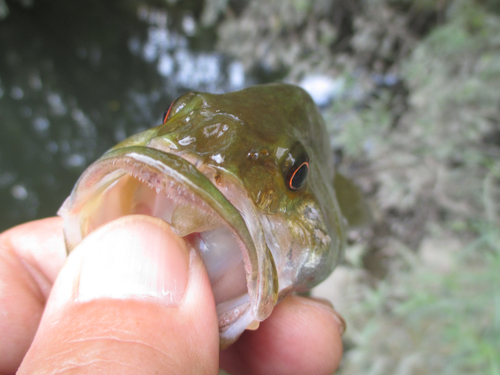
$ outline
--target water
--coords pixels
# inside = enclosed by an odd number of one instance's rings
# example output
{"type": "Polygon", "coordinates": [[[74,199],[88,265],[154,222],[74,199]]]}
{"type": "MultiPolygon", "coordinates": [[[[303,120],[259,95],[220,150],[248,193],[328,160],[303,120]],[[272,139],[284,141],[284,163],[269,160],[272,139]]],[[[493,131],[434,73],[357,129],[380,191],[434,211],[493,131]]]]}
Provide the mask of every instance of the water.
{"type": "Polygon", "coordinates": [[[232,91],[246,86],[249,80],[244,74],[241,64],[214,51],[216,34],[213,29],[201,27],[196,21],[201,11],[197,2],[181,2],[175,7],[168,7],[165,2],[111,1],[95,1],[71,2],[62,0],[36,2],[29,8],[20,7],[17,2],[8,2],[10,14],[0,24],[0,230],[30,220],[54,215],[84,169],[107,149],[125,137],[160,123],[161,116],[172,100],[187,90],[218,92],[232,91]]]}

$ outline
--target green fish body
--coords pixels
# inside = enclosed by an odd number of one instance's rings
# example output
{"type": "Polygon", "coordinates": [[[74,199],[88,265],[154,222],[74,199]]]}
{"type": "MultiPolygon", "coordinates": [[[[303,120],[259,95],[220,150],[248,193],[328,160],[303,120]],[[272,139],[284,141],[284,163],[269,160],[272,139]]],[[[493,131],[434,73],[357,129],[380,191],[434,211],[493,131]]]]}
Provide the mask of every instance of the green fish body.
{"type": "Polygon", "coordinates": [[[270,315],[276,303],[290,293],[307,291],[327,277],[339,262],[344,252],[346,222],[338,205],[333,185],[334,171],[332,152],[323,119],[309,95],[302,88],[285,84],[271,84],[252,87],[226,94],[191,92],[180,97],[172,104],[163,124],[132,136],[117,145],[88,167],[59,211],[65,222],[64,230],[68,251],[75,247],[85,236],[101,225],[124,215],[143,214],[158,217],[169,223],[175,232],[199,252],[206,266],[216,301],[222,347],[229,345],[248,327],[254,327],[270,315]]]}

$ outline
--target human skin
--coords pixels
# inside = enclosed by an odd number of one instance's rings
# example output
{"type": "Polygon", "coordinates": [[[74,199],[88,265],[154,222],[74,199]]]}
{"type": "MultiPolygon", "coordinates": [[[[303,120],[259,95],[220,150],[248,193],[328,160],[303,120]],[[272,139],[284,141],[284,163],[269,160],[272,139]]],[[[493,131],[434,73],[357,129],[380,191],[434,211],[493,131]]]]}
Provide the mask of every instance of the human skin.
{"type": "Polygon", "coordinates": [[[0,373],[40,374],[76,371],[83,373],[154,373],[217,374],[220,366],[233,374],[305,374],[332,374],[338,366],[342,352],[341,333],[344,328],[338,314],[325,302],[291,295],[276,306],[271,316],[255,331],[245,331],[237,342],[223,351],[219,351],[218,323],[214,300],[209,281],[201,259],[159,219],[138,215],[121,218],[105,225],[92,233],[67,256],[62,233],[62,219],[50,218],[19,225],[0,235],[0,373]]]}

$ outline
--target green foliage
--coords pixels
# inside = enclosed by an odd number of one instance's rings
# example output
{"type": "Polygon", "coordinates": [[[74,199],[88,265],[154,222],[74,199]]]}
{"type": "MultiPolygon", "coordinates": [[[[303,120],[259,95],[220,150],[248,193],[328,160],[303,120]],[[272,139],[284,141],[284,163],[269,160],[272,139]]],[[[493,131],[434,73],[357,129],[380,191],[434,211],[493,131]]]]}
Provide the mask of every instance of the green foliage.
{"type": "MultiPolygon", "coordinates": [[[[463,250],[456,249],[453,240],[433,241],[427,252],[440,252],[447,255],[446,270],[440,269],[436,261],[429,261],[424,254],[416,256],[410,253],[400,257],[405,260],[391,270],[385,280],[381,282],[375,290],[366,290],[363,303],[353,305],[347,314],[348,320],[348,337],[354,346],[346,355],[341,374],[497,374],[500,366],[500,293],[497,288],[500,283],[500,254],[498,229],[490,225],[481,225],[478,234],[483,239],[480,244],[476,244],[474,253],[470,254],[463,250]]],[[[400,248],[401,252],[409,251],[400,248]]]]}
{"type": "MultiPolygon", "coordinates": [[[[346,13],[350,13],[350,6],[346,7],[344,2],[325,0],[306,1],[302,0],[285,1],[277,0],[242,1],[245,5],[239,17],[228,16],[218,27],[219,37],[218,48],[223,51],[239,58],[248,69],[258,66],[268,70],[284,70],[289,72],[288,77],[294,79],[305,73],[313,66],[320,66],[324,68],[337,63],[331,52],[332,45],[338,41],[340,28],[346,13]]],[[[207,13],[212,13],[220,0],[206,0],[207,13]]],[[[351,1],[352,5],[356,5],[358,1],[351,1]]]]}
{"type": "Polygon", "coordinates": [[[450,1],[445,22],[431,31],[428,36],[414,45],[409,55],[397,63],[404,92],[390,87],[372,89],[370,96],[363,96],[361,104],[353,93],[359,92],[360,82],[353,80],[344,97],[331,108],[327,118],[336,142],[346,151],[348,161],[363,161],[365,168],[362,173],[372,184],[380,221],[390,226],[381,250],[390,260],[386,277],[376,283],[376,288],[364,286],[364,295],[343,312],[348,319],[347,342],[353,346],[347,353],[340,374],[500,374],[500,273],[499,199],[500,195],[500,143],[497,135],[500,130],[500,17],[476,1],[450,1]],[[411,232],[422,231],[421,242],[410,242],[411,232]],[[423,218],[421,227],[413,226],[408,218],[423,218]],[[399,96],[408,104],[402,112],[397,106],[399,96]]]}
{"type": "Polygon", "coordinates": [[[486,166],[497,163],[500,152],[499,145],[489,141],[498,130],[500,114],[498,103],[500,86],[500,18],[477,7],[471,8],[471,2],[459,2],[451,9],[449,21],[436,29],[413,49],[412,53],[400,63],[404,85],[409,92],[407,100],[409,108],[396,120],[394,104],[394,93],[387,89],[367,101],[362,110],[353,110],[352,100],[347,95],[345,100],[337,102],[328,115],[337,130],[337,140],[352,157],[369,160],[375,173],[375,178],[380,186],[376,195],[382,208],[391,208],[399,210],[417,210],[422,200],[432,200],[447,213],[473,218],[482,210],[480,195],[477,193],[488,170],[486,166]],[[335,125],[335,118],[340,118],[341,125],[335,125]]]}

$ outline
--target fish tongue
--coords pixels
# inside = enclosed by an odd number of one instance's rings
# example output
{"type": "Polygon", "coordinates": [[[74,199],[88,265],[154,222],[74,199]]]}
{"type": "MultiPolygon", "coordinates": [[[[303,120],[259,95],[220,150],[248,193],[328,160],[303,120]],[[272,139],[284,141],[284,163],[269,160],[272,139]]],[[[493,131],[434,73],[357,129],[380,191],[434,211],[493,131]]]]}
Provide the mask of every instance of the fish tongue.
{"type": "Polygon", "coordinates": [[[178,236],[183,237],[195,232],[203,232],[213,230],[221,225],[219,221],[213,216],[196,207],[197,206],[180,205],[174,212],[171,219],[171,225],[178,236]]]}
{"type": "MultiPolygon", "coordinates": [[[[174,211],[171,220],[171,225],[177,235],[184,237],[196,248],[203,261],[209,277],[215,301],[217,305],[240,299],[244,296],[248,299],[248,290],[244,263],[241,249],[233,233],[224,221],[209,212],[198,204],[180,204],[174,211]]],[[[237,312],[225,311],[226,320],[237,319],[249,306],[248,301],[244,305],[237,307],[237,312]]]]}
{"type": "Polygon", "coordinates": [[[220,227],[214,230],[199,233],[199,237],[200,241],[198,245],[200,255],[202,258],[208,273],[214,294],[215,299],[217,304],[231,300],[247,293],[247,289],[246,276],[241,251],[234,237],[227,227],[220,227]]]}

